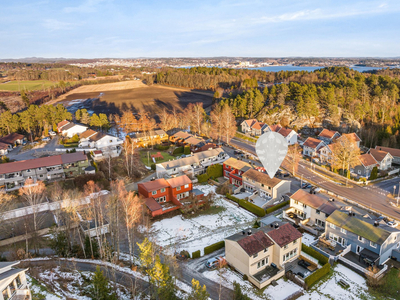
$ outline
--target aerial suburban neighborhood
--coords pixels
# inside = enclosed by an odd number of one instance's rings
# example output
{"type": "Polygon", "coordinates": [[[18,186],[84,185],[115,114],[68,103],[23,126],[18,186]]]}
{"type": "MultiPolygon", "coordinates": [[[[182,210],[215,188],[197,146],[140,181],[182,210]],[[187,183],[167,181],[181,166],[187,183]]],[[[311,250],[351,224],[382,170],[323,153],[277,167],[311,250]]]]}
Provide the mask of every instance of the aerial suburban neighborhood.
{"type": "Polygon", "coordinates": [[[399,52],[400,4],[395,1],[167,1],[21,1],[3,1],[0,12],[1,41],[0,54],[0,300],[321,300],[400,300],[400,61],[399,52]]]}

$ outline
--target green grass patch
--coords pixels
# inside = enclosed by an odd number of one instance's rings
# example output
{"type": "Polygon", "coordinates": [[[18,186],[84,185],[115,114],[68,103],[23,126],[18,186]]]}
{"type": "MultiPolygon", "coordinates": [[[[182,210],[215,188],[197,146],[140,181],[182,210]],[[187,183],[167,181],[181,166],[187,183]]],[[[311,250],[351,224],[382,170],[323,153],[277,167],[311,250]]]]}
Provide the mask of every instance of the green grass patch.
{"type": "Polygon", "coordinates": [[[236,132],[235,137],[245,140],[255,143],[257,142],[257,139],[255,138],[250,137],[246,135],[242,134],[238,132],[236,132]]]}
{"type": "Polygon", "coordinates": [[[78,147],[78,143],[68,143],[63,145],[65,146],[63,147],[68,148],[74,148],[78,147]]]}
{"type": "Polygon", "coordinates": [[[160,152],[163,157],[163,159],[156,159],[156,164],[158,163],[162,163],[167,161],[175,159],[175,157],[171,155],[167,152],[160,151],[154,150],[145,151],[147,150],[143,151],[140,151],[140,158],[141,160],[146,166],[151,167],[151,165],[153,162],[151,155],[156,154],[159,152],[160,152]]]}
{"type": "Polygon", "coordinates": [[[379,299],[385,299],[389,298],[396,299],[400,299],[400,270],[395,268],[392,268],[382,279],[380,285],[376,287],[370,287],[369,290],[371,294],[372,295],[379,299]]]}
{"type": "Polygon", "coordinates": [[[12,81],[5,83],[1,83],[0,86],[0,90],[9,91],[28,91],[39,90],[43,90],[47,88],[52,87],[58,84],[59,83],[51,81],[45,80],[34,80],[30,81],[12,81]]]}

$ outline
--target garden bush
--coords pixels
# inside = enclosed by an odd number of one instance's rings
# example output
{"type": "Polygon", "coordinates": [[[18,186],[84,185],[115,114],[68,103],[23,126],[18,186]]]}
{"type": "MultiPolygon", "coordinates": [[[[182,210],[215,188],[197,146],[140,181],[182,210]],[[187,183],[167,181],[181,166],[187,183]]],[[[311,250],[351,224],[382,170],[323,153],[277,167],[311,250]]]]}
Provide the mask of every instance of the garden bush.
{"type": "Polygon", "coordinates": [[[168,150],[170,146],[168,145],[156,145],[155,148],[157,150],[162,150],[160,151],[168,150]]]}
{"type": "Polygon", "coordinates": [[[183,153],[186,155],[192,154],[191,153],[190,146],[185,146],[184,149],[183,153]]]}
{"type": "Polygon", "coordinates": [[[220,164],[214,164],[216,165],[212,165],[207,168],[207,174],[211,177],[215,178],[222,177],[223,175],[223,166],[220,164]]]}
{"type": "Polygon", "coordinates": [[[153,163],[151,165],[151,170],[156,170],[156,165],[157,164],[153,163]]]}
{"type": "Polygon", "coordinates": [[[217,250],[222,248],[223,246],[224,248],[225,242],[223,241],[219,241],[221,242],[218,242],[204,248],[204,255],[206,255],[211,253],[217,250]]]}
{"type": "Polygon", "coordinates": [[[315,250],[311,247],[304,244],[302,244],[302,251],[317,259],[321,265],[325,265],[329,261],[328,257],[327,257],[315,250]]]}
{"type": "Polygon", "coordinates": [[[192,253],[192,257],[193,259],[198,258],[200,258],[201,254],[200,255],[200,250],[198,250],[192,253]]]}
{"type": "Polygon", "coordinates": [[[372,170],[370,175],[369,180],[373,180],[378,178],[378,168],[375,166],[372,170]]]}
{"type": "Polygon", "coordinates": [[[260,217],[262,217],[266,215],[266,213],[264,209],[250,202],[241,199],[239,202],[239,205],[244,208],[260,217]]]}
{"type": "Polygon", "coordinates": [[[290,201],[288,200],[286,201],[285,201],[274,206],[267,209],[266,210],[266,214],[272,213],[273,212],[289,204],[290,201]]]}
{"type": "Polygon", "coordinates": [[[182,146],[180,147],[178,147],[174,149],[173,154],[173,155],[182,154],[184,151],[184,147],[182,146]]]}
{"type": "Polygon", "coordinates": [[[209,179],[210,178],[208,174],[201,174],[203,175],[198,175],[197,178],[199,183],[203,183],[208,181],[209,179]]]}
{"type": "Polygon", "coordinates": [[[237,198],[227,193],[226,196],[227,198],[239,204],[240,199],[237,198]]]}
{"type": "Polygon", "coordinates": [[[309,288],[324,276],[329,273],[331,267],[329,263],[326,263],[323,267],[317,270],[306,278],[305,277],[305,282],[307,286],[307,290],[309,288]]]}

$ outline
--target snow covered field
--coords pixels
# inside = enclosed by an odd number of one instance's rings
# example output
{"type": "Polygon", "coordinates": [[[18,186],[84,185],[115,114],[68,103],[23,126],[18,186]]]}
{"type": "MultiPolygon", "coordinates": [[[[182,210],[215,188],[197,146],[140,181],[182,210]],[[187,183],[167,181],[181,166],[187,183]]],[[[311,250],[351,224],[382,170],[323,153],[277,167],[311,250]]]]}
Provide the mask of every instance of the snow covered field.
{"type": "MultiPolygon", "coordinates": [[[[215,200],[214,205],[223,206],[225,210],[215,214],[203,214],[197,217],[187,219],[180,215],[172,218],[167,218],[153,223],[150,232],[153,233],[153,240],[159,245],[170,250],[186,250],[191,253],[198,250],[204,251],[204,247],[222,240],[227,236],[231,235],[247,227],[252,226],[256,218],[253,214],[225,200],[221,195],[215,194],[215,200]]],[[[207,185],[200,185],[195,187],[203,191],[206,195],[211,192],[215,192],[215,186],[207,185]]]]}

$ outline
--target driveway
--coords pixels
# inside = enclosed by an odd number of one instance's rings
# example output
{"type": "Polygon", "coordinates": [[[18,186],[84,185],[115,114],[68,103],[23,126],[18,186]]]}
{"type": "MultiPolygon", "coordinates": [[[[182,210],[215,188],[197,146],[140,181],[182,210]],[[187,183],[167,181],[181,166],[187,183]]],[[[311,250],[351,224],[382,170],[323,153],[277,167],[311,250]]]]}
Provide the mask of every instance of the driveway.
{"type": "MultiPolygon", "coordinates": [[[[50,141],[45,144],[38,146],[41,148],[32,149],[21,153],[23,146],[19,146],[13,149],[7,156],[8,157],[12,160],[18,160],[16,161],[27,160],[36,158],[38,158],[33,155],[36,153],[45,152],[49,151],[50,152],[54,152],[56,148],[63,148],[63,146],[58,144],[59,137],[55,135],[50,141]]],[[[60,154],[64,153],[65,152],[60,152],[60,154]]]]}

